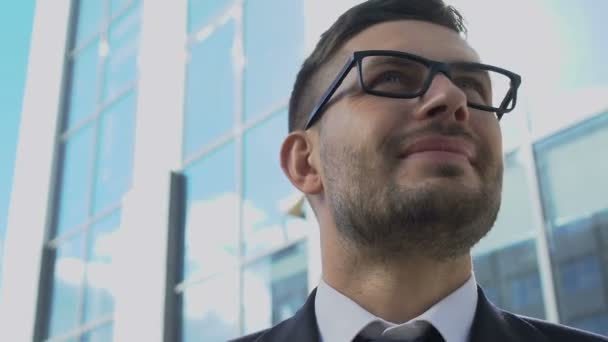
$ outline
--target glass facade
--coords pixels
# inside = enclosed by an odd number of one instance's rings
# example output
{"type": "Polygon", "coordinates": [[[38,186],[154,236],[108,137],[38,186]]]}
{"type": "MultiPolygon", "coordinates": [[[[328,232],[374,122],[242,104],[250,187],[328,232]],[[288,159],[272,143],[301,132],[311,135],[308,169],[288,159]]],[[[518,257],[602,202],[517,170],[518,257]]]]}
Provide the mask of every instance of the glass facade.
{"type": "Polygon", "coordinates": [[[603,147],[608,145],[608,113],[604,113],[593,119],[553,135],[537,143],[534,147],[543,200],[545,217],[549,232],[549,244],[556,288],[558,306],[561,320],[566,324],[608,335],[608,326],[606,319],[608,315],[608,225],[608,198],[605,193],[608,188],[608,160],[599,156],[604,155],[603,147]]]}
{"type": "Polygon", "coordinates": [[[302,46],[297,38],[302,35],[303,25],[293,25],[303,21],[300,1],[263,1],[231,2],[189,1],[188,31],[190,36],[186,72],[183,139],[183,173],[186,179],[183,266],[181,281],[176,287],[181,307],[180,335],[183,341],[223,341],[277,322],[291,314],[302,304],[308,294],[307,259],[304,237],[306,230],[294,219],[281,210],[281,203],[294,193],[294,189],[281,172],[278,155],[281,142],[286,133],[287,123],[286,109],[290,88],[302,58],[302,46]],[[276,10],[278,5],[288,15],[269,20],[267,10],[276,10]],[[285,30],[280,36],[272,35],[277,25],[293,27],[295,31],[285,30]]]}
{"type": "Polygon", "coordinates": [[[135,134],[137,59],[139,26],[141,9],[139,2],[83,0],[74,3],[76,22],[72,29],[73,39],[69,54],[69,79],[64,110],[59,172],[54,225],[46,247],[53,258],[52,266],[45,271],[52,274],[48,288],[51,292],[42,310],[49,312],[44,336],[55,341],[111,341],[115,288],[115,282],[119,281],[113,260],[117,246],[116,238],[121,222],[121,203],[123,195],[130,187],[135,134]]]}
{"type": "MultiPolygon", "coordinates": [[[[145,90],[140,80],[162,71],[165,56],[145,59],[159,37],[155,25],[164,3],[145,0],[74,0],[61,110],[61,123],[53,156],[53,180],[49,192],[51,213],[45,237],[36,328],[40,341],[112,341],[120,324],[120,292],[139,274],[121,271],[119,258],[121,227],[139,211],[121,202],[140,177],[164,173],[145,152],[176,161],[170,170],[180,173],[184,182],[180,196],[152,192],[169,208],[178,203],[180,215],[177,243],[144,238],[126,243],[141,247],[137,267],[159,268],[176,275],[166,276],[163,308],[171,312],[157,328],[173,341],[223,341],[269,327],[292,315],[302,305],[320,276],[318,238],[315,219],[302,197],[282,173],[279,163],[280,145],[287,133],[287,107],[291,88],[304,57],[320,9],[339,12],[359,1],[352,1],[332,9],[315,0],[188,0],[181,16],[168,13],[167,26],[178,25],[184,36],[183,54],[174,70],[183,70],[183,84],[166,84],[180,100],[178,112],[157,113],[148,105],[164,95],[145,90]],[[150,124],[152,116],[167,115],[181,124],[169,135],[168,129],[150,124]],[[178,261],[157,264],[164,252],[178,261]],[[154,148],[141,149],[142,140],[154,148]],[[164,243],[166,251],[157,250],[164,243]]],[[[501,121],[505,145],[502,205],[494,228],[473,250],[475,275],[487,296],[499,306],[515,313],[552,320],[608,336],[608,177],[608,161],[602,148],[608,145],[608,102],[597,96],[592,104],[579,94],[601,94],[608,83],[608,74],[598,69],[608,50],[598,42],[607,25],[597,14],[602,5],[586,0],[575,6],[564,0],[538,0],[536,5],[547,9],[564,39],[560,46],[571,54],[559,54],[562,73],[558,85],[546,92],[564,103],[556,113],[542,106],[536,91],[544,69],[538,65],[539,74],[525,75],[519,108],[501,121]]],[[[145,195],[133,197],[142,213],[148,209],[145,195]]]]}

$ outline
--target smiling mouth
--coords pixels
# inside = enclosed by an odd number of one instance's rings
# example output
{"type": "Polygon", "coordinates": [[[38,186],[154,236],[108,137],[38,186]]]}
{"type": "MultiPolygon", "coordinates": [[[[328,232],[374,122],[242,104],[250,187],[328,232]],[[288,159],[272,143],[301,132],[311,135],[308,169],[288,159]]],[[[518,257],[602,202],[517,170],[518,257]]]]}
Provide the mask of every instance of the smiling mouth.
{"type": "Polygon", "coordinates": [[[399,159],[425,159],[435,161],[440,161],[467,162],[472,163],[475,156],[475,152],[474,145],[468,141],[460,138],[447,137],[441,136],[429,136],[417,140],[407,146],[399,155],[399,159]]]}

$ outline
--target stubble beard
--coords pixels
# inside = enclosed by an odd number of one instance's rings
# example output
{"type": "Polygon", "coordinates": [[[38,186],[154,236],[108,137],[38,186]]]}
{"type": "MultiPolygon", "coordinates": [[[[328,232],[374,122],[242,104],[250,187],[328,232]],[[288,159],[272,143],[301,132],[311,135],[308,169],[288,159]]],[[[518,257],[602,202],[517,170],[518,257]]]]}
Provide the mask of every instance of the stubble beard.
{"type": "MultiPolygon", "coordinates": [[[[336,153],[330,149],[323,149],[321,156],[327,181],[326,187],[329,206],[339,234],[349,243],[365,253],[366,257],[384,261],[399,258],[423,257],[441,261],[453,259],[470,252],[471,248],[484,236],[489,232],[496,219],[500,205],[500,195],[502,183],[502,165],[486,170],[481,180],[481,187],[474,189],[454,179],[453,186],[443,186],[450,183],[445,181],[435,182],[431,181],[414,187],[407,187],[399,184],[394,180],[390,182],[383,180],[375,182],[371,176],[374,170],[365,164],[354,151],[347,150],[336,153]]],[[[446,164],[435,169],[435,177],[454,178],[459,177],[463,171],[460,167],[446,164]]]]}

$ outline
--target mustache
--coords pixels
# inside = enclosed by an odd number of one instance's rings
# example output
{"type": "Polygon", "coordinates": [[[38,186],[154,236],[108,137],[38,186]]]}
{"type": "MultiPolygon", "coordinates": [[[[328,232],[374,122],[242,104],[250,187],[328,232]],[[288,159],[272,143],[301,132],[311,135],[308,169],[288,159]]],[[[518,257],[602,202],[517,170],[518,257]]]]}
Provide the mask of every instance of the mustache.
{"type": "Polygon", "coordinates": [[[434,135],[455,138],[459,138],[467,140],[474,145],[476,150],[480,149],[479,139],[470,131],[461,125],[456,123],[444,124],[437,121],[426,126],[391,136],[387,138],[384,145],[388,150],[390,152],[399,153],[403,147],[409,145],[411,142],[423,137],[434,135]]]}

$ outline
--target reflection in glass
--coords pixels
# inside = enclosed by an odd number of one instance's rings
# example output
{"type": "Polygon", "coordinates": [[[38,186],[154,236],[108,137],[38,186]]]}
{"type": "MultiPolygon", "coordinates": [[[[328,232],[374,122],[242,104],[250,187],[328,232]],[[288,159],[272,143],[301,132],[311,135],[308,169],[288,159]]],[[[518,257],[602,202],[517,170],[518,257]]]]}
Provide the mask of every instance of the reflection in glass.
{"type": "Polygon", "coordinates": [[[113,333],[113,328],[112,324],[106,324],[87,333],[83,336],[80,342],[108,342],[112,341],[113,333]]]}
{"type": "Polygon", "coordinates": [[[282,213],[280,205],[290,194],[294,192],[294,188],[283,174],[279,162],[279,153],[282,142],[287,133],[287,113],[282,111],[265,122],[247,132],[244,138],[244,190],[243,227],[245,242],[245,254],[248,255],[274,247],[287,241],[286,213],[282,213]]]}
{"type": "Polygon", "coordinates": [[[104,102],[114,97],[134,82],[137,76],[137,60],[139,37],[141,6],[136,6],[111,24],[109,32],[109,53],[104,72],[104,102]]]}
{"type": "Polygon", "coordinates": [[[245,68],[245,118],[248,120],[269,111],[278,103],[287,102],[290,93],[298,70],[303,60],[304,38],[303,0],[258,0],[245,2],[244,22],[246,67],[245,68]],[[269,16],[268,13],[279,13],[282,15],[269,16]]]}
{"type": "Polygon", "coordinates": [[[110,5],[111,15],[115,15],[117,14],[128,6],[133,5],[131,4],[135,3],[139,4],[139,0],[110,0],[110,5]]]}
{"type": "Polygon", "coordinates": [[[187,157],[205,144],[210,142],[222,134],[227,133],[234,124],[234,113],[235,93],[234,76],[232,60],[232,48],[235,26],[232,20],[225,25],[219,28],[213,34],[203,41],[191,46],[190,57],[187,74],[184,133],[184,152],[187,157]]]}
{"type": "Polygon", "coordinates": [[[212,278],[186,289],[183,294],[182,315],[182,342],[213,341],[226,341],[239,336],[238,320],[239,316],[238,276],[236,272],[231,272],[212,278]]]}
{"type": "Polygon", "coordinates": [[[250,333],[270,327],[294,315],[297,310],[303,305],[308,295],[308,283],[306,242],[303,241],[273,254],[247,267],[244,271],[244,305],[245,333],[250,333]]]}
{"type": "Polygon", "coordinates": [[[63,147],[64,152],[62,170],[58,216],[56,236],[60,236],[66,231],[84,223],[88,217],[88,209],[90,185],[90,170],[92,163],[92,147],[94,126],[90,125],[79,131],[66,142],[63,147]]]}
{"type": "Polygon", "coordinates": [[[541,285],[536,250],[536,230],[532,214],[529,183],[521,158],[521,153],[517,151],[505,157],[501,208],[496,222],[490,233],[473,248],[475,276],[488,298],[496,304],[513,312],[539,318],[545,317],[541,285]]]}
{"type": "Polygon", "coordinates": [[[88,257],[88,261],[86,269],[85,302],[84,319],[87,322],[97,319],[102,318],[106,315],[112,314],[113,310],[114,292],[115,287],[114,284],[120,276],[114,272],[115,268],[113,264],[117,246],[116,238],[120,223],[121,213],[117,211],[93,225],[91,229],[87,249],[88,257]]]}
{"type": "Polygon", "coordinates": [[[65,241],[57,248],[54,269],[50,309],[49,336],[56,336],[67,332],[75,328],[80,324],[79,311],[81,289],[83,285],[83,281],[85,262],[83,256],[83,236],[82,234],[65,241]]]}
{"type": "Polygon", "coordinates": [[[544,306],[536,253],[536,242],[532,238],[506,246],[474,257],[474,267],[476,280],[481,285],[489,299],[497,305],[510,311],[541,319],[545,317],[544,306]]]}
{"type": "Polygon", "coordinates": [[[222,13],[234,1],[226,0],[188,0],[188,33],[200,29],[205,25],[209,24],[209,22],[222,13]]]}
{"type": "Polygon", "coordinates": [[[186,192],[187,209],[185,233],[184,280],[196,275],[208,275],[220,270],[224,270],[237,262],[238,250],[238,223],[239,197],[236,192],[235,161],[235,146],[233,142],[219,148],[187,168],[185,172],[187,181],[186,192]]]}
{"type": "Polygon", "coordinates": [[[98,104],[98,84],[99,74],[98,70],[99,60],[99,41],[95,40],[89,44],[73,58],[71,74],[71,78],[68,113],[67,118],[67,129],[71,128],[83,119],[94,114],[98,104]]]}
{"type": "Polygon", "coordinates": [[[100,31],[104,14],[104,5],[105,1],[95,0],[78,0],[78,11],[77,18],[78,18],[76,30],[76,45],[84,40],[91,37],[95,33],[100,31]]]}
{"type": "Polygon", "coordinates": [[[604,334],[608,334],[605,327],[598,325],[608,314],[608,255],[606,251],[608,247],[608,198],[605,193],[608,188],[608,159],[599,157],[605,154],[605,146],[608,146],[608,114],[604,114],[539,142],[535,147],[540,186],[545,210],[546,220],[549,224],[549,244],[560,318],[562,323],[604,334]]]}
{"type": "Polygon", "coordinates": [[[97,149],[98,160],[96,166],[94,204],[94,215],[109,206],[119,203],[122,197],[127,190],[131,183],[135,130],[135,122],[136,92],[131,92],[103,112],[100,118],[99,138],[97,149]]]}
{"type": "Polygon", "coordinates": [[[501,207],[496,222],[489,234],[478,243],[473,250],[474,254],[480,254],[499,249],[513,242],[535,236],[536,229],[534,223],[532,212],[532,202],[530,194],[530,187],[525,168],[521,160],[521,155],[518,150],[506,156],[504,160],[504,168],[501,207]]]}
{"type": "Polygon", "coordinates": [[[593,120],[538,143],[535,147],[538,161],[538,171],[542,188],[546,199],[545,204],[548,216],[554,225],[560,225],[573,219],[589,215],[608,207],[608,197],[605,190],[608,189],[608,158],[597,158],[606,154],[603,147],[608,146],[608,114],[603,114],[593,120]]]}

